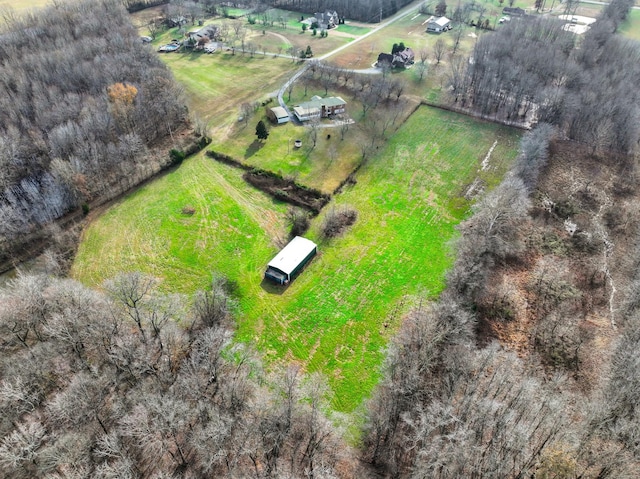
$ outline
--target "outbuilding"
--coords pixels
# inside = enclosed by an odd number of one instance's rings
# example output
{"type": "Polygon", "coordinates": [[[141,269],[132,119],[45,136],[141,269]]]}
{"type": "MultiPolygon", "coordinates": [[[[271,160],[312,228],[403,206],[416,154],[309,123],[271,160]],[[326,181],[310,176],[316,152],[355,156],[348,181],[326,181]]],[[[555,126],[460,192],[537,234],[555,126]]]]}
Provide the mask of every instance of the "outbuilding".
{"type": "Polygon", "coordinates": [[[448,18],[444,17],[437,17],[431,16],[427,21],[427,27],[426,32],[431,33],[441,33],[451,29],[451,22],[448,18]]]}
{"type": "Polygon", "coordinates": [[[267,108],[267,115],[272,122],[276,124],[280,124],[285,123],[289,121],[289,115],[287,111],[283,107],[277,106],[278,107],[267,108]]]}
{"type": "Polygon", "coordinates": [[[317,253],[317,245],[312,241],[296,235],[268,264],[264,277],[281,285],[288,284],[317,253]]]}

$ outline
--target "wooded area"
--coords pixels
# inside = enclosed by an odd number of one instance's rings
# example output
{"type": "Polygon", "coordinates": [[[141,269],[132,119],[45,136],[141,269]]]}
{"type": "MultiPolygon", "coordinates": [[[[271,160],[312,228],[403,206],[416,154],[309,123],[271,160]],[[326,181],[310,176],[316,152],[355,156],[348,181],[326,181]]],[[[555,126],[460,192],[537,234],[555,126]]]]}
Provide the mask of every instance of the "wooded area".
{"type": "Polygon", "coordinates": [[[616,27],[625,16],[633,2],[621,1],[611,4],[582,38],[562,28],[565,23],[552,17],[535,17],[508,22],[494,33],[479,37],[473,52],[473,63],[466,68],[466,62],[462,59],[451,61],[452,102],[496,118],[528,124],[533,120],[557,125],[570,138],[591,146],[594,152],[615,151],[628,154],[636,151],[640,137],[638,91],[634,86],[640,74],[640,50],[637,43],[615,34],[616,27]]]}
{"type": "MultiPolygon", "coordinates": [[[[523,137],[517,162],[501,183],[478,198],[455,243],[456,261],[447,278],[447,288],[433,304],[416,302],[387,351],[380,384],[363,408],[361,449],[347,447],[339,418],[326,419],[330,391],[321,375],[306,375],[296,366],[266,372],[257,354],[233,340],[234,286],[215,276],[209,289],[188,297],[158,292],[155,278],[126,272],[106,282],[101,293],[52,275],[18,275],[0,295],[0,473],[11,478],[330,477],[495,478],[634,478],[640,468],[640,359],[640,277],[637,272],[640,224],[637,162],[640,110],[637,88],[640,46],[613,33],[630,7],[627,1],[613,3],[580,42],[551,19],[516,21],[478,39],[473,61],[451,59],[452,102],[496,119],[524,122],[537,117],[537,125],[523,137]]],[[[108,0],[52,7],[43,16],[10,24],[0,43],[0,80],[8,94],[0,100],[1,241],[4,252],[26,233],[93,199],[123,191],[158,168],[158,160],[146,154],[157,141],[175,135],[186,119],[178,88],[152,52],[141,45],[117,3],[108,0]]],[[[362,92],[363,105],[399,103],[403,87],[386,76],[368,80],[318,64],[309,69],[308,78],[322,83],[324,79],[362,92]]],[[[363,124],[382,139],[396,122],[365,109],[363,124]]]]}
{"type": "Polygon", "coordinates": [[[338,468],[346,478],[360,475],[351,466],[353,456],[323,414],[329,392],[321,376],[305,376],[295,365],[278,373],[265,373],[257,356],[245,346],[232,343],[231,318],[234,303],[228,296],[228,285],[222,280],[214,278],[211,290],[199,292],[192,298],[157,293],[154,279],[132,272],[106,282],[107,296],[68,280],[39,276],[20,276],[0,297],[0,320],[2,359],[0,366],[0,475],[17,479],[53,478],[216,477],[336,477],[338,468]]]}
{"type": "Polygon", "coordinates": [[[0,100],[0,261],[5,261],[27,244],[31,234],[38,238],[44,225],[93,201],[100,202],[114,197],[155,173],[169,162],[168,153],[159,157],[150,150],[167,138],[182,135],[187,126],[187,114],[181,94],[170,73],[152,50],[141,43],[120,1],[106,1],[55,4],[37,15],[33,14],[8,19],[0,33],[0,83],[5,93],[0,100]]]}
{"type": "Polygon", "coordinates": [[[340,17],[370,23],[374,23],[379,22],[383,19],[394,14],[403,7],[411,3],[411,0],[339,0],[328,2],[321,0],[264,0],[260,3],[270,6],[301,12],[305,14],[311,14],[329,9],[337,11],[340,17]]]}

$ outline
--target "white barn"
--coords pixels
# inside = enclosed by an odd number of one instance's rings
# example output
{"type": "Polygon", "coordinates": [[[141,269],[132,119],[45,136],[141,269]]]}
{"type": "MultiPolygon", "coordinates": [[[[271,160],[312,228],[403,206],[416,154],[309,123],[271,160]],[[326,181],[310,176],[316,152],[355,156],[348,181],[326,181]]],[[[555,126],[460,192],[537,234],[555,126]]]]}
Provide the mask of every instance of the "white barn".
{"type": "Polygon", "coordinates": [[[451,29],[451,21],[445,17],[437,17],[431,16],[427,21],[427,27],[426,32],[431,33],[441,33],[451,29]]]}
{"type": "Polygon", "coordinates": [[[268,264],[265,273],[265,279],[270,280],[282,285],[289,283],[315,255],[317,252],[317,245],[308,239],[296,235],[268,264]]]}

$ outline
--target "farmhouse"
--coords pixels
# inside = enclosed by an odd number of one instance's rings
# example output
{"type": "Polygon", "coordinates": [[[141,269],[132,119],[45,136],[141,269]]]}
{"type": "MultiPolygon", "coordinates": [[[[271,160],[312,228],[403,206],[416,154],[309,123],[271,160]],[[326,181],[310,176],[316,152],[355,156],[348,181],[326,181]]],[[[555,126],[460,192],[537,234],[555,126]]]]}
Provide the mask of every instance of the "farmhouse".
{"type": "Polygon", "coordinates": [[[298,236],[296,236],[269,262],[264,277],[267,279],[282,285],[289,283],[313,257],[317,252],[317,245],[308,239],[298,236]]]}
{"type": "Polygon", "coordinates": [[[408,47],[403,50],[396,53],[392,62],[394,67],[400,67],[404,68],[414,63],[415,54],[411,48],[408,47]]]}
{"type": "Polygon", "coordinates": [[[314,15],[320,29],[328,29],[335,28],[339,23],[339,18],[337,13],[334,9],[333,11],[328,10],[323,13],[315,13],[314,15]]]}
{"type": "Polygon", "coordinates": [[[188,37],[189,43],[195,45],[197,49],[203,49],[205,45],[211,41],[219,40],[220,35],[218,27],[214,25],[207,25],[196,31],[187,32],[186,36],[188,37]]]}
{"type": "Polygon", "coordinates": [[[289,115],[283,107],[278,106],[267,109],[267,116],[273,123],[277,124],[281,124],[285,123],[289,121],[289,115]]]}
{"type": "Polygon", "coordinates": [[[294,107],[293,111],[297,118],[302,122],[318,118],[323,118],[330,117],[334,115],[344,113],[346,108],[346,102],[340,97],[330,97],[322,98],[318,96],[313,96],[310,101],[302,103],[294,107]]]}
{"type": "Polygon", "coordinates": [[[403,50],[392,54],[384,53],[380,53],[377,60],[377,66],[382,67],[385,63],[392,67],[397,68],[405,68],[410,65],[414,63],[415,54],[411,48],[408,47],[403,50]]]}
{"type": "Polygon", "coordinates": [[[427,21],[427,27],[426,32],[431,33],[441,33],[451,29],[451,21],[445,17],[437,17],[431,16],[427,21]]]}

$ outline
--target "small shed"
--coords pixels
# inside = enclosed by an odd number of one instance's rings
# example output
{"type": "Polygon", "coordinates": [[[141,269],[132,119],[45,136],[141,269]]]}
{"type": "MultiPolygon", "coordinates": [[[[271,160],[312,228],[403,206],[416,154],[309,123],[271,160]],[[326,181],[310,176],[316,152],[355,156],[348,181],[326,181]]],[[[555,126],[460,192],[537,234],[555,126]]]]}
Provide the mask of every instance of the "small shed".
{"type": "Polygon", "coordinates": [[[275,124],[282,124],[288,122],[290,118],[287,112],[284,107],[276,106],[278,107],[267,108],[267,114],[268,118],[275,124]]]}
{"type": "Polygon", "coordinates": [[[268,264],[264,277],[281,285],[288,284],[317,253],[317,245],[310,240],[296,235],[268,264]]]}
{"type": "Polygon", "coordinates": [[[427,27],[426,32],[431,33],[441,33],[451,29],[451,22],[448,18],[444,17],[437,17],[431,16],[427,21],[427,27]]]}

